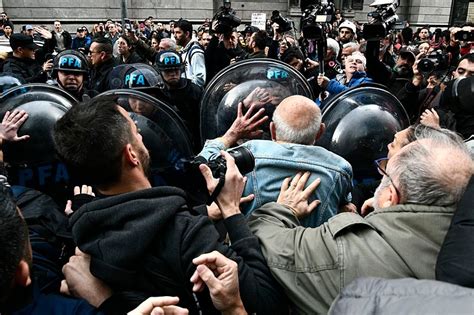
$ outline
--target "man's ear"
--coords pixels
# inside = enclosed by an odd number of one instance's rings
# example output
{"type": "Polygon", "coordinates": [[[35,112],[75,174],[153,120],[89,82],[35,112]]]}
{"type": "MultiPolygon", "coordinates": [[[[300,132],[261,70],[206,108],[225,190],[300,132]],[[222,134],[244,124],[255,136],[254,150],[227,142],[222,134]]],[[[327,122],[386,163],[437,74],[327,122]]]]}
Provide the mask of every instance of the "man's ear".
{"type": "Polygon", "coordinates": [[[389,191],[390,193],[388,201],[390,202],[390,206],[392,206],[396,205],[400,203],[400,197],[397,192],[398,191],[394,188],[393,184],[390,184],[389,187],[389,191]]]}
{"type": "Polygon", "coordinates": [[[321,123],[320,126],[320,128],[317,133],[315,137],[315,141],[319,140],[324,133],[324,132],[326,128],[325,124],[323,123],[321,123]]]}
{"type": "Polygon", "coordinates": [[[30,269],[29,265],[23,258],[18,265],[16,270],[14,279],[15,285],[23,287],[27,287],[31,284],[30,269]]]}
{"type": "Polygon", "coordinates": [[[270,122],[270,132],[272,141],[276,141],[276,128],[274,122],[272,122],[274,121],[270,122]]]}
{"type": "Polygon", "coordinates": [[[140,163],[139,157],[137,153],[133,147],[129,142],[124,149],[124,153],[125,161],[126,161],[134,166],[138,166],[140,163]]]}

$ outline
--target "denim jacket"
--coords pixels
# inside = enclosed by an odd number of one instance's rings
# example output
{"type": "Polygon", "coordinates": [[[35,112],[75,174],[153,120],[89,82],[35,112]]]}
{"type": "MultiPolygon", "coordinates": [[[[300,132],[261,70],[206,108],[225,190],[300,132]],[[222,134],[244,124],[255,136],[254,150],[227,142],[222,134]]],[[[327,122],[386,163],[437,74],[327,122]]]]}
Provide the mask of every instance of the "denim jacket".
{"type": "MultiPolygon", "coordinates": [[[[288,177],[292,177],[299,171],[310,171],[311,175],[307,185],[319,177],[321,182],[311,200],[318,199],[321,203],[310,216],[302,220],[302,226],[315,227],[320,225],[336,214],[340,206],[350,201],[352,185],[352,169],[350,164],[343,158],[321,147],[288,143],[282,143],[266,140],[253,140],[242,144],[252,152],[255,158],[255,168],[251,173],[245,174],[248,178],[244,192],[244,196],[254,193],[256,198],[251,202],[243,206],[242,212],[247,215],[268,202],[277,201],[283,180],[288,177]]],[[[207,141],[200,155],[208,159],[218,155],[220,150],[226,149],[223,143],[217,139],[207,141]]]]}

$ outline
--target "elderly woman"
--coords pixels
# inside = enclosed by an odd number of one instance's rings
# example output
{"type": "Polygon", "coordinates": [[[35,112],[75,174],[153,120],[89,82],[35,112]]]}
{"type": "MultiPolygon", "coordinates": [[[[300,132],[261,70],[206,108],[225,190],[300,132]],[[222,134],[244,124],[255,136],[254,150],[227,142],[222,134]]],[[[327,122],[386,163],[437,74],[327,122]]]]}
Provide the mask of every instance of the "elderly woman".
{"type": "Polygon", "coordinates": [[[365,71],[366,63],[366,58],[361,52],[355,52],[346,58],[345,63],[345,67],[344,74],[336,76],[336,78],[331,80],[327,77],[323,75],[319,75],[317,81],[319,86],[325,89],[329,94],[334,95],[344,91],[352,87],[354,87],[364,83],[371,83],[374,81],[368,77],[365,71]]]}
{"type": "Polygon", "coordinates": [[[143,59],[135,52],[134,51],[132,44],[129,38],[123,35],[122,34],[117,41],[118,47],[118,52],[119,56],[117,58],[117,64],[125,64],[142,63],[143,59]]]}

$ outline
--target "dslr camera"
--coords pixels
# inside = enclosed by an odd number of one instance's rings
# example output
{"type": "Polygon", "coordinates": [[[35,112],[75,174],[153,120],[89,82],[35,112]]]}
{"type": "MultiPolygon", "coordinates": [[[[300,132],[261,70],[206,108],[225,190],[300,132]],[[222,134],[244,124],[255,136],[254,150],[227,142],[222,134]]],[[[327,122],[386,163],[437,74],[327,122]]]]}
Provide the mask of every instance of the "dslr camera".
{"type": "Polygon", "coordinates": [[[419,61],[418,66],[418,70],[423,73],[430,73],[434,71],[442,71],[447,70],[449,66],[449,62],[448,55],[444,54],[442,50],[437,50],[432,52],[427,56],[419,61]]]}
{"type": "MultiPolygon", "coordinates": [[[[190,160],[180,161],[183,163],[181,167],[187,175],[188,174],[193,183],[197,184],[197,191],[207,195],[207,184],[199,169],[199,164],[205,164],[211,169],[213,177],[219,179],[220,182],[213,193],[213,196],[208,196],[208,204],[212,203],[214,198],[218,195],[222,187],[224,186],[225,176],[227,169],[226,161],[224,157],[219,155],[206,160],[204,157],[200,156],[195,157],[190,160]]],[[[238,147],[227,151],[234,159],[237,167],[242,175],[250,172],[255,168],[255,159],[251,151],[244,147],[238,147]]]]}
{"type": "Polygon", "coordinates": [[[237,16],[235,11],[231,7],[231,0],[223,0],[223,6],[220,8],[218,13],[214,16],[213,20],[217,20],[217,24],[215,28],[216,33],[224,34],[231,33],[234,28],[238,27],[241,23],[241,19],[237,16]]]}
{"type": "Polygon", "coordinates": [[[457,31],[454,36],[455,40],[461,41],[470,42],[474,41],[474,31],[457,31]]]}

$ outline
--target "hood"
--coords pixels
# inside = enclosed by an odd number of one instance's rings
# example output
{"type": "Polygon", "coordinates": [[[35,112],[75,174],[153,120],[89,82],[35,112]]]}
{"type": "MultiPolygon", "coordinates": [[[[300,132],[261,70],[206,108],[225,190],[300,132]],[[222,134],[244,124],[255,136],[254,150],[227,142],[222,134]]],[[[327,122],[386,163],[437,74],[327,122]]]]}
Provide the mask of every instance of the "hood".
{"type": "Polygon", "coordinates": [[[137,267],[141,266],[142,258],[149,252],[149,248],[160,233],[160,231],[177,212],[186,205],[185,192],[177,188],[169,187],[158,187],[95,200],[86,204],[76,211],[71,218],[72,231],[74,240],[79,248],[84,252],[92,256],[90,269],[93,275],[102,279],[110,284],[133,283],[137,267]]]}

